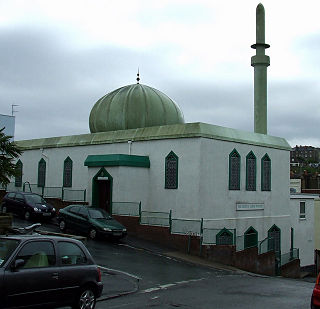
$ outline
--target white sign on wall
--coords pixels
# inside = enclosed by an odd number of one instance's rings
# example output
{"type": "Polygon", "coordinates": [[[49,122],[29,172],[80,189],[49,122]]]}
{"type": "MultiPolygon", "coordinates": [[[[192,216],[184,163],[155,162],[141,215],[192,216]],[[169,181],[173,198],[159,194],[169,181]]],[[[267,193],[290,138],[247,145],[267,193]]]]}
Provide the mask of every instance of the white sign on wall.
{"type": "Polygon", "coordinates": [[[301,179],[290,179],[290,193],[301,193],[301,179]]]}
{"type": "Polygon", "coordinates": [[[263,210],[264,208],[264,204],[262,203],[237,203],[236,205],[236,209],[237,211],[246,210],[263,210]]]}

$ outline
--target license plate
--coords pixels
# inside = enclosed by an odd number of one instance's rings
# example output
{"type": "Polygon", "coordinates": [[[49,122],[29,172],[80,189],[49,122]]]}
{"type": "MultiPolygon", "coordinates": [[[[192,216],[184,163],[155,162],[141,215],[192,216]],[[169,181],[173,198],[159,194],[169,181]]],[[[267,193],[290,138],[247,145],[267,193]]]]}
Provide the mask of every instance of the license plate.
{"type": "Polygon", "coordinates": [[[49,213],[43,213],[43,216],[51,216],[51,214],[49,213]]]}

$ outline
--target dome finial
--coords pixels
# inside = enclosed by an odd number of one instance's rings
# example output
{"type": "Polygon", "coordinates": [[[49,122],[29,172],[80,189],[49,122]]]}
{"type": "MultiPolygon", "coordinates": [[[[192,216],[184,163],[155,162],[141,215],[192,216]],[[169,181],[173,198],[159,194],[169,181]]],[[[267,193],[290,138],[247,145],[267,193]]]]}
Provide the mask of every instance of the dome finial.
{"type": "Polygon", "coordinates": [[[137,83],[138,85],[140,80],[139,73],[139,69],[138,67],[137,79],[136,77],[137,83]]]}

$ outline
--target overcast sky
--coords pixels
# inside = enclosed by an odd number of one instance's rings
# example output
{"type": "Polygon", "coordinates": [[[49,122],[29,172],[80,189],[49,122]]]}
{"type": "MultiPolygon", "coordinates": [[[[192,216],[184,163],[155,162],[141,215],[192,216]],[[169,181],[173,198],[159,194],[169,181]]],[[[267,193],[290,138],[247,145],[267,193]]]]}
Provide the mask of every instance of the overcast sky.
{"type": "MultiPolygon", "coordinates": [[[[117,88],[134,83],[139,66],[141,83],[162,91],[175,101],[183,111],[186,122],[203,122],[253,132],[253,69],[250,65],[250,59],[256,52],[249,47],[255,43],[255,12],[258,1],[184,0],[129,0],[125,1],[97,0],[20,0],[0,0],[0,114],[11,114],[11,104],[17,104],[15,140],[89,133],[88,119],[91,109],[99,98],[117,88]]],[[[266,40],[271,46],[265,53],[271,57],[271,65],[268,69],[268,134],[286,138],[291,145],[311,145],[320,147],[319,121],[320,117],[319,99],[320,95],[320,23],[319,19],[320,1],[286,1],[264,0],[263,4],[266,12],[266,40]]]]}

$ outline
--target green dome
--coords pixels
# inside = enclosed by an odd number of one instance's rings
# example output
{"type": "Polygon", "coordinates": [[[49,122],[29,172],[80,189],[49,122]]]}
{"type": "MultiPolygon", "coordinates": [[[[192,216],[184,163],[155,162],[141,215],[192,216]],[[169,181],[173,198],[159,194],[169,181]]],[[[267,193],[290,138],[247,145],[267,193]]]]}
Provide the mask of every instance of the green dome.
{"type": "Polygon", "coordinates": [[[89,119],[89,125],[91,133],[130,129],[184,123],[183,115],[176,103],[163,93],[151,87],[140,84],[134,84],[119,88],[102,97],[96,102],[91,111],[89,119]]]}

